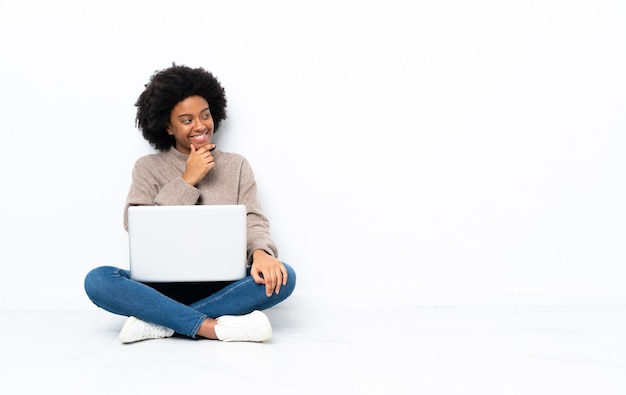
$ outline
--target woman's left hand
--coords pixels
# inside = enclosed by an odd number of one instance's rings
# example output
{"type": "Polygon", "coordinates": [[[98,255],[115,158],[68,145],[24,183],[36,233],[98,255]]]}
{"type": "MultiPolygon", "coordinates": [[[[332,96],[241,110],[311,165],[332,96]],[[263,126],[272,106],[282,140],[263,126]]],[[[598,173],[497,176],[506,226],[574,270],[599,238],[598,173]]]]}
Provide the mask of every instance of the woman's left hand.
{"type": "Polygon", "coordinates": [[[253,254],[253,259],[251,269],[251,274],[254,281],[258,284],[265,284],[266,288],[266,296],[271,297],[273,293],[279,294],[281,286],[286,285],[288,278],[287,270],[281,261],[262,250],[256,250],[253,254]]]}

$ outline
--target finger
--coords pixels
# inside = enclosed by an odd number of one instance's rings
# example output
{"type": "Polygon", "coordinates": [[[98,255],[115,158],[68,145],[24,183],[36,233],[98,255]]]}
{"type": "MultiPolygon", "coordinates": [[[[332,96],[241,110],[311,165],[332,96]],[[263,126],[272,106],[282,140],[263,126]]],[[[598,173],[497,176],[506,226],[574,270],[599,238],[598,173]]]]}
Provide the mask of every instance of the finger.
{"type": "Polygon", "coordinates": [[[282,267],[279,267],[276,272],[276,276],[275,293],[278,294],[280,293],[280,290],[283,285],[285,285],[284,274],[282,267]]]}
{"type": "Polygon", "coordinates": [[[280,292],[281,287],[283,282],[277,279],[274,291],[277,296],[280,292]]]}
{"type": "Polygon", "coordinates": [[[213,157],[211,151],[212,150],[206,149],[202,154],[203,158],[208,161],[206,162],[208,163],[212,161],[213,161],[213,157]]]}
{"type": "Polygon", "coordinates": [[[203,153],[209,153],[215,149],[215,144],[208,144],[201,147],[202,154],[203,153]]]}
{"type": "Polygon", "coordinates": [[[285,266],[283,265],[281,265],[281,269],[280,269],[282,274],[283,282],[282,280],[282,285],[286,285],[288,280],[288,273],[285,266]]]}
{"type": "Polygon", "coordinates": [[[264,277],[266,280],[266,294],[269,298],[272,295],[275,289],[276,283],[276,278],[273,272],[269,272],[267,277],[264,273],[264,277]]]}
{"type": "Polygon", "coordinates": [[[214,162],[213,157],[206,153],[204,153],[200,155],[199,159],[203,165],[210,165],[214,162]]]}
{"type": "Polygon", "coordinates": [[[254,282],[258,284],[262,284],[265,283],[264,279],[261,277],[257,271],[251,271],[252,279],[253,277],[254,282]]]}

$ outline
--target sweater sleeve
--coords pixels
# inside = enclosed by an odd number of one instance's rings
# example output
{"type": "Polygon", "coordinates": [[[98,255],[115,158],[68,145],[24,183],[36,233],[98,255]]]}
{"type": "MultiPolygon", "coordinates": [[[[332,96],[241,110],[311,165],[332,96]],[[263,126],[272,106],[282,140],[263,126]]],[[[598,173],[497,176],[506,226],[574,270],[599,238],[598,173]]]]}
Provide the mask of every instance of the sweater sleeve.
{"type": "Polygon", "coordinates": [[[244,159],[241,164],[240,176],[239,195],[238,199],[240,204],[244,204],[247,208],[247,241],[248,261],[252,262],[252,253],[256,250],[260,249],[273,256],[278,258],[278,251],[276,246],[270,236],[269,220],[263,213],[257,199],[257,188],[256,183],[252,169],[247,160],[244,159]]]}
{"type": "Polygon", "coordinates": [[[196,204],[200,196],[200,192],[193,186],[187,183],[176,173],[168,175],[166,170],[160,166],[155,166],[150,157],[143,157],[136,162],[132,172],[132,180],[124,210],[124,228],[128,231],[128,210],[129,206],[146,205],[191,205],[196,204]]]}

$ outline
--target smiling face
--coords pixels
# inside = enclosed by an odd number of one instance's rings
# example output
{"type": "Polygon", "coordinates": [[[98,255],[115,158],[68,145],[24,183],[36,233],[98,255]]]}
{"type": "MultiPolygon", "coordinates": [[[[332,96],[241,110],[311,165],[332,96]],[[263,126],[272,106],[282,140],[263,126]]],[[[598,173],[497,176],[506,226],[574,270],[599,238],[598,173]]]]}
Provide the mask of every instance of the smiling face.
{"type": "Polygon", "coordinates": [[[179,102],[172,110],[170,114],[169,124],[167,128],[167,132],[174,137],[176,142],[175,147],[178,151],[187,154],[191,153],[191,144],[197,149],[210,143],[212,137],[214,132],[214,124],[207,101],[200,96],[191,96],[179,102]]]}

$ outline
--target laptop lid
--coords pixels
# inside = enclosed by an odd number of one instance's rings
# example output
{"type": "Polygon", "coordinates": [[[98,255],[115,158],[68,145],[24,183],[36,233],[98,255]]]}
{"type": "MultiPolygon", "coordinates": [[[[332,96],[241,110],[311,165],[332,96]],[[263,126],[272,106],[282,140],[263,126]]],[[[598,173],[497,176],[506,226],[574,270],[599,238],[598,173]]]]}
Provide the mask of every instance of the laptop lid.
{"type": "Polygon", "coordinates": [[[128,208],[129,259],[131,278],[143,282],[180,282],[225,281],[237,280],[246,277],[247,255],[247,239],[246,210],[245,205],[190,205],[186,206],[133,206],[128,208]]]}

